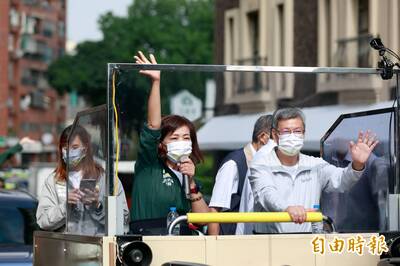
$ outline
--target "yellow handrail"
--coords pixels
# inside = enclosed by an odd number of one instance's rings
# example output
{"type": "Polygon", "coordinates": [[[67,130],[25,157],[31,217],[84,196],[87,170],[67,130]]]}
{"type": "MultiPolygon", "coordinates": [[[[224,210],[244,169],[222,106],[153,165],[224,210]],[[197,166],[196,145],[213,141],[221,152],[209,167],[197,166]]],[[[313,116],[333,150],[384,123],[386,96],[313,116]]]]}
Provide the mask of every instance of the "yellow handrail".
{"type": "MultiPolygon", "coordinates": [[[[290,215],[286,212],[251,212],[247,213],[239,212],[221,212],[219,213],[187,213],[187,218],[189,223],[243,223],[275,222],[292,222],[290,215]]],[[[307,212],[307,217],[306,222],[320,222],[323,220],[323,216],[321,212],[307,212]]]]}

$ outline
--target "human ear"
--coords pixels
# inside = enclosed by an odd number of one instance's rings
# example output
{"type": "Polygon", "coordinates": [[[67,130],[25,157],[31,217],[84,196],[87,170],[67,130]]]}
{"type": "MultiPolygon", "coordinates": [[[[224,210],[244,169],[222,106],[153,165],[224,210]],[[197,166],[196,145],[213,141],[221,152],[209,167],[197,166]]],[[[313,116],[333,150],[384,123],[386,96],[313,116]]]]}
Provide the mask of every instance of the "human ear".
{"type": "Polygon", "coordinates": [[[259,136],[258,138],[258,142],[262,144],[262,145],[266,145],[268,141],[269,136],[266,132],[262,132],[259,136]]]}

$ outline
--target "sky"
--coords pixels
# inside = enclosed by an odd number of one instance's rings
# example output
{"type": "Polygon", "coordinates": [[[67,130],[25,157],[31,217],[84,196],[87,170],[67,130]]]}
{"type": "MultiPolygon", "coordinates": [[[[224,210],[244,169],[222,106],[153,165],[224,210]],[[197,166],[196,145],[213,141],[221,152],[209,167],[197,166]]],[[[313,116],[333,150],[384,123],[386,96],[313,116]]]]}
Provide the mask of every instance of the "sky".
{"type": "Polygon", "coordinates": [[[108,11],[112,11],[115,15],[124,16],[127,14],[127,7],[131,4],[133,0],[67,0],[67,40],[73,43],[77,43],[88,40],[100,40],[102,37],[102,33],[98,28],[97,21],[100,16],[108,11]]]}

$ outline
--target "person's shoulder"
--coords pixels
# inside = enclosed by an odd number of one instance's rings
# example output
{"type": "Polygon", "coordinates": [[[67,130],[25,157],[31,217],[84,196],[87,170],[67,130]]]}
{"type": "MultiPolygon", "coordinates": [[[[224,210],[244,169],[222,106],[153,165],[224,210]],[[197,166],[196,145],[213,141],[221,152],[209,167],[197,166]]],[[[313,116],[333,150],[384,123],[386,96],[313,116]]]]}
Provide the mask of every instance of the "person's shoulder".
{"type": "Polygon", "coordinates": [[[267,144],[262,147],[254,154],[253,161],[257,160],[261,160],[265,157],[270,156],[270,152],[271,153],[276,149],[274,149],[276,145],[274,142],[272,144],[270,140],[267,144]]]}
{"type": "Polygon", "coordinates": [[[251,163],[252,167],[254,165],[264,165],[264,164],[268,165],[272,165],[276,160],[276,156],[275,149],[272,148],[271,150],[263,150],[262,152],[258,152],[255,154],[251,163]]]}
{"type": "Polygon", "coordinates": [[[223,162],[220,166],[218,170],[218,172],[225,171],[231,169],[237,169],[237,165],[235,161],[232,159],[226,159],[228,160],[224,161],[223,162]]]}
{"type": "Polygon", "coordinates": [[[55,171],[53,171],[53,172],[49,174],[45,180],[45,183],[48,185],[54,186],[57,182],[57,179],[55,171]]]}
{"type": "Polygon", "coordinates": [[[274,140],[270,139],[267,143],[268,144],[263,145],[257,152],[258,153],[264,153],[264,152],[268,153],[272,151],[277,146],[274,140]]]}
{"type": "Polygon", "coordinates": [[[325,165],[329,165],[329,163],[324,160],[324,159],[320,157],[316,157],[311,155],[307,155],[302,153],[300,153],[300,161],[302,166],[309,167],[321,166],[325,165]]]}
{"type": "Polygon", "coordinates": [[[228,159],[241,154],[244,153],[244,149],[242,148],[238,149],[237,149],[230,152],[224,157],[224,159],[228,159]]]}
{"type": "Polygon", "coordinates": [[[221,168],[226,165],[236,165],[235,159],[242,155],[244,156],[244,153],[243,148],[239,148],[241,149],[237,149],[230,152],[222,159],[220,167],[221,168]]]}

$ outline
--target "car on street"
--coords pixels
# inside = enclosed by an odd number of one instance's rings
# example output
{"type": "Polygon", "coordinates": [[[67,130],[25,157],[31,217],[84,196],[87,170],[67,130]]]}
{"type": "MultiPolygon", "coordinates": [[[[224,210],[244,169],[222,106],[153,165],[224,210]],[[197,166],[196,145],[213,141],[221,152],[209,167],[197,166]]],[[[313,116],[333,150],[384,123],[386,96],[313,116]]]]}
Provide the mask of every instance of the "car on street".
{"type": "Polygon", "coordinates": [[[32,265],[33,257],[33,232],[38,229],[36,222],[36,216],[37,200],[27,192],[14,190],[6,190],[0,189],[0,266],[6,265],[15,266],[23,266],[32,265]]]}

